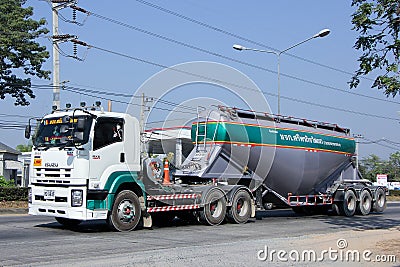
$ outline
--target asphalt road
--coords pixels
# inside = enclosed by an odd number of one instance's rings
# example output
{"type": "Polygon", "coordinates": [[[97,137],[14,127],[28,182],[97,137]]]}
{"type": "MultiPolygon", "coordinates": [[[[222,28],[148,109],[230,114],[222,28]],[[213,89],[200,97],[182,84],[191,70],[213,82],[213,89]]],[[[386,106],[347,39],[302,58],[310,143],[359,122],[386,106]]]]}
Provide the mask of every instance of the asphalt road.
{"type": "Polygon", "coordinates": [[[216,226],[208,226],[192,224],[177,220],[166,226],[157,226],[152,229],[143,229],[126,233],[110,232],[104,222],[85,222],[75,229],[65,229],[52,218],[26,215],[0,216],[0,266],[18,265],[23,266],[185,266],[266,266],[266,262],[260,262],[257,258],[257,252],[266,245],[272,246],[284,243],[290,243],[295,246],[296,241],[315,234],[321,234],[347,230],[352,231],[361,231],[369,229],[388,229],[400,226],[400,203],[389,203],[386,211],[382,214],[371,214],[367,216],[356,216],[351,218],[325,215],[303,216],[296,215],[290,210],[275,210],[257,213],[259,218],[243,225],[227,224],[216,226]]]}

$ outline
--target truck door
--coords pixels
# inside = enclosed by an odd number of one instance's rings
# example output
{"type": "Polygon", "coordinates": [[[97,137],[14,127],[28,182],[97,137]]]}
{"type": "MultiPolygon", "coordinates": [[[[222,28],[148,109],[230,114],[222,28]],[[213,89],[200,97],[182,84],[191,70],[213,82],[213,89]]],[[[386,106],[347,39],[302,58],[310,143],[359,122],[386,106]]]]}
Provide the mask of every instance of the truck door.
{"type": "Polygon", "coordinates": [[[90,154],[91,163],[90,166],[90,178],[95,180],[100,179],[103,174],[106,176],[110,175],[112,171],[115,171],[119,169],[125,160],[124,157],[124,148],[123,144],[124,134],[124,120],[121,118],[101,117],[98,118],[94,127],[93,144],[93,148],[90,154]]]}

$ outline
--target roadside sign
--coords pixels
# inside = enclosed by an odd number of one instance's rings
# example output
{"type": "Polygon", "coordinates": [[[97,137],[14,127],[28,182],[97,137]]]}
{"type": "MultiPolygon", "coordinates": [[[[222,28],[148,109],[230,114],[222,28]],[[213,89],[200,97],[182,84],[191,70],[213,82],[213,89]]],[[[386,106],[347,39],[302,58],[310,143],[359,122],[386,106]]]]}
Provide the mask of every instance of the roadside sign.
{"type": "Polygon", "coordinates": [[[387,174],[377,174],[376,178],[377,182],[378,185],[387,187],[388,185],[387,178],[387,174]]]}

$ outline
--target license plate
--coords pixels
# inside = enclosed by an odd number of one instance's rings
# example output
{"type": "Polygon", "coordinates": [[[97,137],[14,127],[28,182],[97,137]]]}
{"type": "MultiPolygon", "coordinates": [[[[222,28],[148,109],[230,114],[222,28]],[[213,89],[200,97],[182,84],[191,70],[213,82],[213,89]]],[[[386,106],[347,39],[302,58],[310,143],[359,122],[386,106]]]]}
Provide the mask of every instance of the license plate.
{"type": "Polygon", "coordinates": [[[44,199],[47,200],[54,200],[55,198],[55,190],[44,190],[44,199]]]}

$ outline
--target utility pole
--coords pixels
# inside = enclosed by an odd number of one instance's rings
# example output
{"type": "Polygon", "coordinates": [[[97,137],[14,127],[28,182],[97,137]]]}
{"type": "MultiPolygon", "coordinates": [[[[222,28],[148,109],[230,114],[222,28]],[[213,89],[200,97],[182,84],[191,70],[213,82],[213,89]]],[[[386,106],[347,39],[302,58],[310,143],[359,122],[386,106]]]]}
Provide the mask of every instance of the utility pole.
{"type": "Polygon", "coordinates": [[[151,97],[146,97],[143,92],[141,98],[141,104],[140,121],[140,125],[141,145],[141,152],[142,158],[145,158],[147,155],[146,151],[145,128],[145,112],[149,112],[150,111],[150,107],[146,106],[146,104],[154,101],[155,100],[151,97]]]}
{"type": "Polygon", "coordinates": [[[53,55],[53,98],[52,107],[56,109],[60,109],[60,81],[59,72],[60,68],[59,51],[58,43],[57,39],[54,39],[55,36],[58,36],[59,30],[59,20],[58,11],[71,5],[76,4],[77,0],[52,0],[52,23],[53,45],[52,49],[53,55]]]}
{"type": "MultiPolygon", "coordinates": [[[[53,40],[53,46],[52,50],[53,54],[53,104],[53,109],[60,109],[60,94],[59,73],[59,57],[58,44],[57,42],[53,40]]],[[[54,1],[52,1],[52,17],[53,25],[52,29],[53,33],[53,37],[58,35],[58,14],[57,3],[54,1]]]]}

